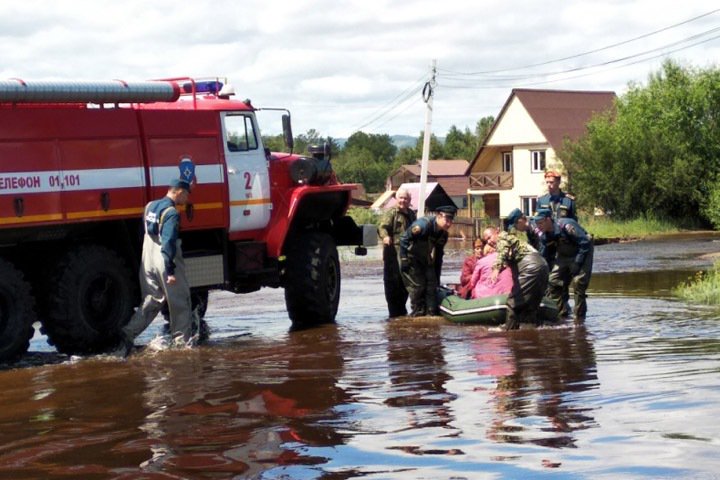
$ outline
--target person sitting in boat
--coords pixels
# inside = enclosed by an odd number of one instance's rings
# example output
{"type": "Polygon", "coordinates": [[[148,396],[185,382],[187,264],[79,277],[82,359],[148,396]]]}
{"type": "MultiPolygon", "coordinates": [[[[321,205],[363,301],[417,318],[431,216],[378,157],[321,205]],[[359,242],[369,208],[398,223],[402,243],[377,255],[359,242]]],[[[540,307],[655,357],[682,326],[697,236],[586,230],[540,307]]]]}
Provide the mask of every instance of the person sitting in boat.
{"type": "Polygon", "coordinates": [[[470,283],[472,293],[471,298],[475,299],[480,298],[497,295],[506,295],[511,293],[513,285],[513,279],[511,269],[503,269],[494,279],[492,273],[497,257],[496,245],[498,234],[498,229],[494,227],[490,227],[486,230],[490,236],[486,244],[484,256],[476,262],[474,271],[471,278],[470,283]]]}
{"type": "Polygon", "coordinates": [[[518,329],[521,323],[538,324],[538,310],[548,284],[549,271],[547,263],[537,250],[518,236],[518,232],[525,232],[528,228],[528,218],[517,208],[509,213],[504,223],[505,231],[499,235],[497,246],[498,253],[491,278],[495,281],[502,270],[509,267],[512,271],[513,281],[513,289],[508,297],[505,330],[518,329]]]}
{"type": "Polygon", "coordinates": [[[456,287],[456,294],[462,298],[467,299],[471,297],[472,290],[471,279],[477,263],[483,256],[485,245],[483,238],[479,237],[473,241],[473,252],[465,258],[461,271],[460,278],[460,283],[456,287]]]}

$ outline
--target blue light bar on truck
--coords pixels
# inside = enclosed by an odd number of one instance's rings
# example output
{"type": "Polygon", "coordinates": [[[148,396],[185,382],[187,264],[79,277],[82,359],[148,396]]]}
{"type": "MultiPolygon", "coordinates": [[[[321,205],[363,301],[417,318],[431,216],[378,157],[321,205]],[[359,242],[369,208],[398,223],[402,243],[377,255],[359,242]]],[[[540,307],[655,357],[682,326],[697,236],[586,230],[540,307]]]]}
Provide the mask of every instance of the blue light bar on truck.
{"type": "MultiPolygon", "coordinates": [[[[211,80],[213,81],[202,81],[194,83],[196,93],[205,93],[216,94],[222,90],[223,83],[219,81],[211,80]]],[[[188,82],[181,85],[183,93],[193,93],[193,82],[188,82]]]]}

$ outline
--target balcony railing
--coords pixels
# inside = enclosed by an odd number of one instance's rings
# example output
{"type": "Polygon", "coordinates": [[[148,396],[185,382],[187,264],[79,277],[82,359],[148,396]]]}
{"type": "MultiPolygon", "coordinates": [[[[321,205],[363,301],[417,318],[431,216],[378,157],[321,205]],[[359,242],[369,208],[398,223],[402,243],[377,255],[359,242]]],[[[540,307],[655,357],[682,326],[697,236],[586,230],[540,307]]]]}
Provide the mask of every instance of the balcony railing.
{"type": "Polygon", "coordinates": [[[513,189],[513,172],[483,172],[485,173],[470,174],[469,179],[470,185],[470,189],[477,190],[498,190],[513,189]]]}

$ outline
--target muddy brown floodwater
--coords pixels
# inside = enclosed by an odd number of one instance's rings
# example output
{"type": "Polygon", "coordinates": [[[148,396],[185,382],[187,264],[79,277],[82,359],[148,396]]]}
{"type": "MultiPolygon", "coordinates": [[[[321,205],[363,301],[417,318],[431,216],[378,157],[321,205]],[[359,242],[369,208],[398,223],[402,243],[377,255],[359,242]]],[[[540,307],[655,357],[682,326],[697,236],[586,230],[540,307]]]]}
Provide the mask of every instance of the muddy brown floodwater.
{"type": "MultiPolygon", "coordinates": [[[[30,352],[17,364],[3,366],[0,376],[0,479],[340,479],[631,478],[718,478],[720,438],[720,316],[717,309],[678,302],[670,293],[674,286],[712,263],[712,255],[720,251],[720,236],[705,235],[665,237],[641,242],[597,246],[586,324],[500,334],[478,326],[451,324],[443,320],[387,320],[377,251],[358,262],[344,252],[342,298],[336,324],[290,332],[281,289],[239,296],[214,291],[207,317],[213,332],[210,343],[191,351],[143,351],[123,361],[104,357],[70,358],[55,353],[40,334],[33,339],[30,352]]],[[[467,245],[452,244],[442,280],[456,282],[467,245]]],[[[145,344],[160,332],[157,321],[137,342],[145,344]]]]}

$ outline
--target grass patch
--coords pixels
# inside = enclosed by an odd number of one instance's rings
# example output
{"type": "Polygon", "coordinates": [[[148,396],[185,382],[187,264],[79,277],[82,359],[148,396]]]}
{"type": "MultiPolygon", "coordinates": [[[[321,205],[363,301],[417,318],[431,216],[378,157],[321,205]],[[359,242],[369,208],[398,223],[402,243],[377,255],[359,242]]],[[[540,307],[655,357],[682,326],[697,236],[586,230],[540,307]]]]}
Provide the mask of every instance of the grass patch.
{"type": "Polygon", "coordinates": [[[652,235],[666,233],[674,233],[683,230],[680,226],[672,222],[650,217],[646,217],[629,220],[617,220],[604,216],[594,216],[590,217],[580,218],[580,225],[597,239],[633,239],[646,237],[652,235]]]}
{"type": "Polygon", "coordinates": [[[710,270],[697,272],[694,277],[672,290],[673,294],[688,302],[706,305],[720,305],[720,263],[716,262],[710,270]]]}

